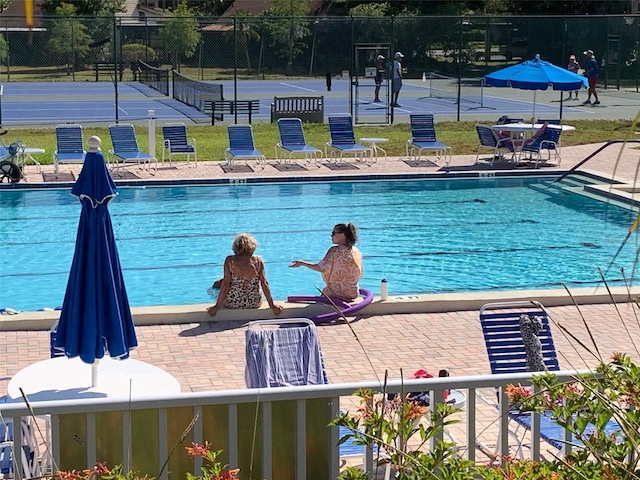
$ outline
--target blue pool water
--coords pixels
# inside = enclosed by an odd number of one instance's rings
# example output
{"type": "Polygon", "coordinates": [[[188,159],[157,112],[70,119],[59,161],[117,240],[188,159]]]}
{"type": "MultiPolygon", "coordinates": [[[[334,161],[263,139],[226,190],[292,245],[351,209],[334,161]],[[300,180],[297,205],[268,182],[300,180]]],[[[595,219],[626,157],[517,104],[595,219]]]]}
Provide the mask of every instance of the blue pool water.
{"type": "MultiPolygon", "coordinates": [[[[354,222],[359,228],[359,247],[363,253],[365,273],[361,286],[379,292],[380,279],[387,278],[389,295],[536,288],[560,288],[563,281],[571,287],[599,284],[598,267],[607,267],[621,244],[636,212],[548,187],[549,178],[512,178],[261,184],[161,187],[121,187],[110,208],[131,306],[209,303],[207,289],[219,275],[235,234],[246,230],[257,237],[275,299],[284,299],[291,294],[317,294],[316,287],[323,287],[319,273],[306,269],[287,268],[292,259],[319,261],[330,246],[330,233],[335,222],[354,222]]],[[[0,307],[28,310],[59,307],[63,299],[73,253],[80,206],[68,189],[52,190],[0,190],[0,241],[4,252],[0,268],[0,307]]],[[[623,249],[606,276],[614,283],[621,278],[620,267],[632,273],[637,244],[635,236],[623,249]]]]}

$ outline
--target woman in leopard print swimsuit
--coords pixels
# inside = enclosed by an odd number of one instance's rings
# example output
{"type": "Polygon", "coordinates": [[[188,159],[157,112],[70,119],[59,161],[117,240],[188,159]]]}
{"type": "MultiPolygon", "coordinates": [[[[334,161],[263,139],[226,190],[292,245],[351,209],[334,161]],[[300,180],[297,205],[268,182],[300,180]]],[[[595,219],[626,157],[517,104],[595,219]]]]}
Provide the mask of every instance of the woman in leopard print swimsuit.
{"type": "Polygon", "coordinates": [[[266,278],[264,263],[262,258],[253,254],[257,247],[257,242],[250,234],[242,233],[236,236],[232,246],[234,254],[225,258],[224,269],[224,276],[221,282],[220,291],[216,304],[206,310],[210,316],[214,316],[223,305],[227,308],[236,309],[252,309],[261,307],[263,292],[274,315],[279,316],[283,308],[273,302],[268,282],[266,278]]]}
{"type": "Polygon", "coordinates": [[[290,267],[304,266],[321,273],[326,285],[322,292],[326,295],[347,301],[351,301],[357,298],[359,293],[358,281],[362,278],[363,273],[362,260],[362,254],[355,246],[357,239],[357,231],[354,224],[338,224],[334,226],[331,236],[332,241],[335,245],[330,248],[323,259],[316,264],[298,260],[291,263],[290,267]]]}

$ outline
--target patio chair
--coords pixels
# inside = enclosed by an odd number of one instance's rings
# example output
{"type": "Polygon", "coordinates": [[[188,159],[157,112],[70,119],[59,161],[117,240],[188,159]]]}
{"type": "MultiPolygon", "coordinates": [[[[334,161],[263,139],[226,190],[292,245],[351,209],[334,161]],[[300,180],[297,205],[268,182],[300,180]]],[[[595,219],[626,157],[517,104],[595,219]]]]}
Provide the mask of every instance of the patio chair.
{"type": "Polygon", "coordinates": [[[280,142],[276,144],[275,151],[276,161],[279,161],[278,152],[283,150],[289,157],[284,159],[285,163],[290,162],[293,154],[303,155],[308,162],[312,160],[317,164],[322,156],[322,151],[306,143],[303,130],[302,121],[298,118],[282,118],[278,120],[278,126],[280,138],[280,142]]]}
{"type": "Polygon", "coordinates": [[[248,388],[259,388],[324,384],[328,383],[315,323],[305,317],[280,320],[260,320],[249,323],[245,334],[246,344],[246,357],[245,380],[248,388]]]}
{"type": "Polygon", "coordinates": [[[503,160],[505,151],[512,153],[512,160],[516,153],[517,145],[514,141],[507,137],[503,138],[499,138],[497,134],[488,126],[479,124],[475,126],[478,135],[479,143],[475,163],[478,164],[481,149],[492,149],[492,155],[490,164],[492,167],[496,159],[503,160]]]}
{"type": "Polygon", "coordinates": [[[337,162],[342,160],[344,154],[352,154],[357,160],[361,160],[368,163],[372,159],[373,153],[372,149],[356,143],[351,116],[332,117],[328,117],[330,134],[331,140],[325,144],[325,157],[337,162]]]}
{"type": "Polygon", "coordinates": [[[545,123],[543,126],[530,140],[525,142],[521,149],[519,161],[527,160],[526,153],[529,153],[528,161],[535,159],[535,163],[534,168],[537,168],[542,159],[542,151],[547,150],[547,156],[545,162],[551,161],[551,153],[553,152],[555,161],[559,167],[561,162],[560,141],[560,137],[562,132],[561,128],[548,127],[549,123],[545,123]]]}
{"type": "Polygon", "coordinates": [[[191,155],[193,155],[196,168],[197,166],[197,159],[196,142],[193,137],[187,137],[186,127],[184,123],[169,123],[162,126],[163,142],[162,162],[164,163],[166,153],[168,152],[169,165],[172,166],[172,159],[173,155],[178,154],[186,155],[187,159],[187,165],[189,165],[191,155]]]}
{"type": "Polygon", "coordinates": [[[141,169],[146,165],[150,173],[152,164],[155,172],[157,168],[157,161],[156,157],[140,150],[137,141],[133,124],[112,124],[108,126],[112,144],[112,148],[109,152],[114,163],[114,171],[123,170],[127,163],[138,165],[141,169]]]}
{"type": "Polygon", "coordinates": [[[451,161],[452,151],[451,147],[441,142],[437,141],[433,114],[412,114],[410,117],[410,125],[412,138],[406,141],[406,153],[409,158],[413,157],[415,160],[419,160],[420,156],[423,151],[429,151],[434,152],[438,160],[444,155],[445,164],[449,165],[451,161]]]}
{"type": "Polygon", "coordinates": [[[266,164],[266,157],[260,151],[255,148],[252,129],[251,125],[228,125],[229,146],[225,151],[225,159],[228,165],[232,165],[236,159],[255,160],[264,167],[266,164]]]}
{"type": "MultiPolygon", "coordinates": [[[[0,417],[0,474],[5,478],[32,478],[41,476],[45,473],[41,467],[40,463],[38,442],[35,433],[35,429],[31,419],[22,420],[21,437],[21,443],[22,447],[21,456],[21,468],[19,472],[16,472],[16,460],[14,456],[14,425],[12,420],[7,419],[0,417]]],[[[48,465],[48,461],[44,464],[48,465]]]]}
{"type": "Polygon", "coordinates": [[[83,163],[85,158],[86,152],[83,143],[83,127],[79,125],[58,125],[55,130],[57,147],[53,154],[54,166],[54,172],[58,173],[60,163],[83,163]]]}

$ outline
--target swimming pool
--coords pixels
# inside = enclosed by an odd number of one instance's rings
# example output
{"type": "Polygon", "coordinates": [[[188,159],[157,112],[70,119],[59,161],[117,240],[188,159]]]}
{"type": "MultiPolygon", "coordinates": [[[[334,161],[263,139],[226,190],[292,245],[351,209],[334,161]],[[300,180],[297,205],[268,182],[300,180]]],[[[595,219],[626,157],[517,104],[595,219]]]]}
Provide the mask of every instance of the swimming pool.
{"type": "MultiPolygon", "coordinates": [[[[156,187],[121,187],[110,208],[131,306],[208,303],[212,301],[205,291],[219,275],[235,234],[247,230],[259,241],[258,254],[263,255],[275,299],[283,299],[292,294],[317,294],[316,287],[323,287],[319,273],[308,270],[287,268],[292,259],[319,260],[330,245],[330,234],[334,223],[351,222],[358,224],[365,271],[361,285],[378,293],[381,278],[388,279],[389,295],[561,287],[561,281],[572,287],[600,284],[596,267],[609,265],[636,215],[634,211],[548,186],[551,177],[500,177],[467,179],[258,184],[156,187]]],[[[0,190],[0,242],[5,247],[0,276],[0,307],[28,310],[61,306],[73,253],[80,206],[68,189],[0,190]]],[[[620,278],[620,267],[631,273],[636,253],[635,238],[625,246],[606,275],[614,285],[620,278]]]]}

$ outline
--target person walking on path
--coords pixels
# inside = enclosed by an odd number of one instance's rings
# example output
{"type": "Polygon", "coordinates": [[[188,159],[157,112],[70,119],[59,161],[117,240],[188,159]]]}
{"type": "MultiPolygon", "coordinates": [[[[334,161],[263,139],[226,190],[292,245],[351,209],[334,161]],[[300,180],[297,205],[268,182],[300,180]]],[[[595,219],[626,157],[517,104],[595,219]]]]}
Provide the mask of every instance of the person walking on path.
{"type": "MultiPolygon", "coordinates": [[[[578,74],[578,73],[580,69],[580,65],[576,60],[576,56],[572,54],[569,58],[569,62],[567,66],[567,70],[574,73],[578,74]]],[[[578,93],[579,95],[579,90],[575,90],[574,92],[569,91],[569,95],[567,99],[565,100],[571,100],[572,98],[572,93],[575,94],[575,100],[579,100],[578,93]]]]}
{"type": "Polygon", "coordinates": [[[596,105],[600,104],[600,102],[596,91],[596,87],[598,76],[598,64],[593,51],[591,50],[585,50],[584,54],[588,59],[585,71],[585,76],[587,77],[589,86],[588,93],[588,99],[582,103],[586,105],[591,104],[591,96],[593,95],[595,99],[592,105],[596,105]]]}
{"type": "Polygon", "coordinates": [[[393,68],[392,83],[392,100],[391,107],[401,107],[398,103],[398,99],[402,85],[402,60],[404,57],[401,52],[396,52],[394,56],[393,68]]]}
{"type": "Polygon", "coordinates": [[[381,103],[379,96],[380,89],[383,81],[384,67],[383,63],[385,59],[384,55],[379,55],[376,57],[375,66],[376,68],[374,100],[375,103],[381,103]]]}

